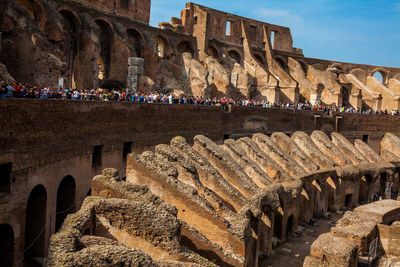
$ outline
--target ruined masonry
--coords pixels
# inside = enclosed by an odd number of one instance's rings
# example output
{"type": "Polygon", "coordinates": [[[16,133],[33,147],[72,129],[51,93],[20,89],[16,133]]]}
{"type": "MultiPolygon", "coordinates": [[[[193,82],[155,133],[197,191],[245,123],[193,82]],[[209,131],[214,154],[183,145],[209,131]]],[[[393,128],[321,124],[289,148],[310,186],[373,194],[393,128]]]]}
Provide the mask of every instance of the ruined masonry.
{"type": "Polygon", "coordinates": [[[321,131],[315,131],[310,135],[297,131],[290,137],[280,131],[270,135],[256,134],[236,140],[229,139],[222,145],[218,145],[203,135],[195,136],[193,147],[182,137],[174,137],[170,143],[157,145],[154,152],[134,153],[128,155],[125,181],[115,169],[106,169],[92,180],[91,196],[86,198],[80,210],[74,214],[68,215],[59,232],[52,236],[49,249],[48,266],[81,266],[87,264],[92,266],[105,265],[111,262],[116,265],[129,266],[258,266],[260,258],[270,257],[276,239],[280,244],[295,231],[299,221],[309,223],[312,218],[321,216],[327,212],[341,210],[346,206],[349,210],[358,203],[366,204],[346,213],[329,233],[323,234],[312,244],[310,254],[305,260],[304,266],[357,266],[359,260],[368,256],[371,243],[378,237],[380,242],[374,257],[389,259],[400,264],[400,201],[391,200],[399,197],[400,138],[389,133],[382,139],[381,154],[376,153],[365,143],[358,139],[353,144],[336,131],[329,136],[321,131]],[[376,193],[387,194],[389,199],[371,203],[376,193]]]}
{"type": "Polygon", "coordinates": [[[29,85],[43,84],[56,87],[60,78],[64,79],[66,88],[123,88],[140,89],[149,92],[156,90],[172,93],[177,96],[220,97],[226,96],[237,100],[247,98],[267,101],[271,103],[308,103],[336,107],[344,106],[362,110],[395,110],[400,108],[400,69],[388,67],[339,62],[309,58],[304,55],[302,49],[293,47],[293,39],[289,28],[258,21],[219,11],[192,3],[187,3],[179,18],[173,17],[170,22],[162,22],[157,29],[149,25],[151,0],[134,1],[124,0],[91,1],[83,0],[3,0],[0,4],[0,30],[1,36],[0,79],[23,82],[29,85]],[[381,74],[382,82],[373,76],[377,73],[381,74]]]}

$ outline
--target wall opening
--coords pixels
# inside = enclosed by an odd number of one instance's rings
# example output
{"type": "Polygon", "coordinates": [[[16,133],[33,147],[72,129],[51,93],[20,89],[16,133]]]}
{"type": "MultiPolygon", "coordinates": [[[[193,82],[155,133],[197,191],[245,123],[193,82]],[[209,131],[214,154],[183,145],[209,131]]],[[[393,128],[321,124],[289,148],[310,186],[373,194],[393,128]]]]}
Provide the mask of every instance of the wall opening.
{"type": "Polygon", "coordinates": [[[12,227],[8,224],[1,224],[0,227],[0,266],[13,266],[14,250],[14,233],[12,227]]]}
{"type": "Polygon", "coordinates": [[[230,137],[230,135],[229,134],[225,134],[223,137],[223,139],[224,141],[229,139],[230,137]]]}
{"type": "Polygon", "coordinates": [[[281,212],[277,211],[279,212],[275,212],[274,222],[273,237],[274,237],[280,240],[282,239],[282,229],[283,217],[281,213],[281,212]]]}
{"type": "Polygon", "coordinates": [[[261,64],[264,65],[264,63],[265,65],[264,60],[260,55],[256,54],[254,56],[257,61],[261,64]]]}
{"type": "Polygon", "coordinates": [[[161,58],[163,58],[167,56],[168,47],[168,43],[165,38],[164,38],[160,36],[156,36],[155,39],[157,43],[157,55],[161,58]]]}
{"type": "Polygon", "coordinates": [[[347,207],[349,209],[353,208],[352,207],[352,194],[347,194],[345,197],[345,207],[347,207]]]}
{"type": "Polygon", "coordinates": [[[103,145],[98,145],[100,146],[95,146],[93,147],[92,160],[92,168],[95,169],[101,168],[102,164],[102,155],[103,145]]]}
{"type": "MultiPolygon", "coordinates": [[[[112,30],[108,23],[102,20],[97,20],[95,21],[98,26],[100,30],[99,38],[100,40],[100,56],[102,63],[103,68],[102,73],[102,77],[100,77],[100,69],[99,72],[99,79],[101,80],[105,79],[109,79],[110,72],[111,58],[111,50],[113,39],[113,35],[112,30]]],[[[99,63],[99,67],[101,66],[99,63]]]]}
{"type": "Polygon", "coordinates": [[[198,18],[196,15],[194,18],[194,25],[198,24],[198,18]]]}
{"type": "Polygon", "coordinates": [[[58,232],[62,225],[67,215],[73,213],[75,210],[75,200],[76,186],[74,178],[71,176],[65,176],[59,185],[57,192],[56,216],[56,232],[58,232]]]}
{"type": "Polygon", "coordinates": [[[24,246],[25,250],[24,255],[24,260],[27,266],[31,266],[28,264],[36,264],[37,266],[38,261],[42,260],[46,257],[45,250],[46,219],[46,214],[47,196],[46,189],[41,185],[37,185],[31,192],[28,199],[26,211],[25,236],[25,242],[24,246]]]}
{"type": "Polygon", "coordinates": [[[136,57],[143,58],[142,47],[142,37],[139,32],[133,29],[129,29],[127,30],[128,42],[128,46],[130,51],[131,57],[136,57]]]}
{"type": "Polygon", "coordinates": [[[231,33],[232,22],[231,21],[227,21],[226,24],[226,33],[225,31],[226,36],[231,36],[232,31],[231,33]]]}
{"type": "Polygon", "coordinates": [[[10,194],[11,188],[11,177],[12,167],[12,163],[6,163],[0,165],[0,197],[4,196],[5,195],[10,194]]]}
{"type": "Polygon", "coordinates": [[[292,235],[293,231],[294,221],[294,215],[293,215],[289,216],[289,217],[287,221],[286,236],[288,237],[292,235]]]}
{"type": "Polygon", "coordinates": [[[363,135],[362,139],[363,143],[364,141],[367,145],[369,140],[369,135],[363,135]]]}
{"type": "Polygon", "coordinates": [[[132,142],[124,142],[123,149],[123,160],[125,163],[127,159],[127,155],[131,153],[132,153],[132,142]]]}
{"type": "Polygon", "coordinates": [[[77,71],[75,70],[76,66],[76,61],[78,53],[78,46],[79,48],[78,39],[79,41],[78,31],[79,23],[74,14],[69,11],[65,10],[61,10],[60,13],[63,18],[63,31],[64,29],[63,36],[64,34],[63,40],[64,40],[63,44],[63,48],[62,50],[66,58],[67,70],[65,75],[68,88],[69,87],[76,88],[76,83],[75,85],[76,78],[75,76],[77,71]]]}
{"type": "Polygon", "coordinates": [[[209,55],[216,59],[219,59],[219,54],[216,48],[212,46],[209,46],[208,49],[208,55],[209,55]]]}
{"type": "Polygon", "coordinates": [[[385,77],[383,73],[379,71],[377,71],[373,74],[373,78],[374,76],[380,83],[384,83],[384,77],[385,77]]]}
{"type": "Polygon", "coordinates": [[[241,64],[241,57],[239,53],[233,50],[232,50],[228,52],[228,55],[233,59],[234,59],[236,63],[241,64]]]}
{"type": "Polygon", "coordinates": [[[178,47],[178,53],[182,54],[185,53],[189,53],[193,56],[194,55],[194,51],[191,44],[190,43],[186,41],[183,41],[179,43],[177,49],[178,47]]]}
{"type": "Polygon", "coordinates": [[[271,31],[270,36],[270,41],[272,49],[275,49],[275,42],[276,44],[275,40],[277,33],[275,31],[271,31]]]}

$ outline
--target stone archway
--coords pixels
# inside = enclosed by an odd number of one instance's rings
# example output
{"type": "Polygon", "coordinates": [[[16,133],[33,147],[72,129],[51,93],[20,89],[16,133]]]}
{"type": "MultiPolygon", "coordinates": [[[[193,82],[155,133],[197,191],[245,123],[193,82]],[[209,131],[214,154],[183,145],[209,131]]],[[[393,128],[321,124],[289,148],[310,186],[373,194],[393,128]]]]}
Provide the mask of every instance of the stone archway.
{"type": "Polygon", "coordinates": [[[128,41],[131,57],[136,57],[143,58],[143,51],[142,46],[143,40],[142,36],[137,30],[133,29],[128,29],[127,32],[128,41]]]}
{"type": "Polygon", "coordinates": [[[26,211],[25,238],[25,245],[24,262],[33,264],[37,264],[46,257],[45,247],[46,221],[46,216],[47,194],[46,189],[41,185],[37,185],[31,192],[28,199],[26,211]]]}
{"type": "Polygon", "coordinates": [[[14,232],[12,228],[9,224],[1,224],[0,227],[0,266],[13,266],[14,250],[14,232]]]}
{"type": "Polygon", "coordinates": [[[62,16],[64,20],[63,26],[63,41],[62,50],[64,54],[66,60],[67,68],[65,76],[66,76],[66,82],[67,87],[76,88],[76,75],[78,71],[77,68],[77,61],[79,45],[79,24],[78,20],[72,12],[68,10],[60,10],[59,12],[62,16]]]}
{"type": "Polygon", "coordinates": [[[99,69],[101,72],[99,71],[99,77],[97,77],[101,80],[105,79],[109,79],[109,78],[111,71],[111,52],[113,40],[113,32],[111,27],[106,21],[99,19],[95,21],[100,30],[99,36],[100,42],[100,53],[98,62],[99,64],[99,69]]]}
{"type": "Polygon", "coordinates": [[[178,53],[181,54],[186,53],[190,53],[192,56],[193,58],[194,54],[194,50],[191,44],[187,41],[183,41],[179,43],[177,47],[178,53]]]}
{"type": "Polygon", "coordinates": [[[230,50],[228,53],[229,57],[230,57],[234,60],[235,60],[236,63],[241,64],[242,58],[240,54],[236,51],[234,50],[230,50]]]}
{"type": "Polygon", "coordinates": [[[57,232],[61,227],[63,222],[67,215],[75,211],[75,202],[76,186],[74,178],[71,176],[65,176],[60,183],[57,192],[56,216],[56,226],[55,231],[57,232]]]}

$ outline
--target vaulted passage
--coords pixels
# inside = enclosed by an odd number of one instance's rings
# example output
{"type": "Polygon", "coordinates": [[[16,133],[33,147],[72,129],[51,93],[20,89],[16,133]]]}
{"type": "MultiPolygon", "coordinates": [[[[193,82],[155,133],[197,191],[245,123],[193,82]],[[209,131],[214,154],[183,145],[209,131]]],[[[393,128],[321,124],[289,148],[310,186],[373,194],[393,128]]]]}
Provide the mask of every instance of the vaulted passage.
{"type": "Polygon", "coordinates": [[[47,196],[46,189],[42,185],[38,185],[32,190],[28,199],[27,206],[26,218],[25,231],[25,247],[24,260],[26,264],[39,264],[42,259],[46,257],[45,252],[45,244],[46,222],[46,214],[47,196]]]}
{"type": "Polygon", "coordinates": [[[66,176],[61,182],[58,188],[57,193],[57,198],[56,221],[56,233],[61,227],[63,222],[67,215],[75,211],[75,199],[76,185],[73,176],[66,176]]]}
{"type": "Polygon", "coordinates": [[[142,38],[140,34],[140,33],[133,29],[128,29],[127,32],[129,48],[131,53],[131,57],[138,57],[143,58],[142,47],[142,38]]]}
{"type": "Polygon", "coordinates": [[[113,34],[111,28],[108,23],[102,20],[97,20],[95,21],[98,26],[100,30],[100,55],[98,59],[98,63],[99,73],[98,78],[101,80],[108,79],[110,74],[111,52],[112,43],[113,39],[113,34]]]}
{"type": "Polygon", "coordinates": [[[14,250],[14,233],[12,227],[8,224],[1,224],[0,227],[0,266],[12,266],[13,264],[14,250]]]}
{"type": "Polygon", "coordinates": [[[63,10],[59,12],[63,16],[64,22],[64,40],[62,44],[63,45],[62,49],[63,53],[64,51],[65,61],[67,65],[66,80],[67,86],[74,88],[76,88],[76,76],[77,71],[76,66],[76,61],[78,53],[78,39],[79,41],[78,34],[78,22],[74,15],[69,11],[63,10]]]}

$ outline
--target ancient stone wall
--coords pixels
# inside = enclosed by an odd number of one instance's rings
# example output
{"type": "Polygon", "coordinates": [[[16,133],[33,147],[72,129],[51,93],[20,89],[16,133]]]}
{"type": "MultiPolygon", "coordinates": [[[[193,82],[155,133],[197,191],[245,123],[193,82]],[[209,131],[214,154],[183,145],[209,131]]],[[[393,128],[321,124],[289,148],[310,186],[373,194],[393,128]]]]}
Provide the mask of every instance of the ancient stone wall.
{"type": "MultiPolygon", "coordinates": [[[[81,209],[75,214],[68,216],[59,232],[52,236],[48,264],[53,267],[61,263],[69,265],[69,258],[79,262],[86,257],[77,245],[67,245],[63,237],[73,235],[77,244],[100,238],[109,243],[111,247],[96,247],[106,259],[119,261],[120,257],[113,256],[110,252],[117,248],[128,251],[139,249],[151,257],[156,266],[162,266],[167,261],[174,264],[181,262],[210,267],[211,262],[219,266],[258,266],[260,258],[269,257],[276,240],[283,243],[294,232],[299,221],[310,222],[311,218],[321,216],[329,210],[350,209],[360,203],[370,203],[375,193],[384,194],[388,189],[393,190],[390,184],[397,184],[397,162],[374,160],[370,163],[353,162],[347,158],[349,151],[357,155],[361,154],[353,144],[337,132],[332,133],[333,139],[321,131],[315,131],[310,135],[299,132],[291,138],[298,143],[310,142],[337,167],[317,167],[320,161],[317,154],[306,154],[303,148],[292,144],[292,154],[303,155],[299,158],[286,153],[287,145],[263,134],[258,134],[237,140],[226,140],[222,146],[201,135],[195,136],[191,147],[183,137],[175,137],[167,144],[158,145],[154,152],[132,153],[127,156],[126,181],[120,178],[116,170],[105,169],[101,176],[96,176],[92,183],[92,196],[86,199],[81,209]],[[305,170],[299,165],[306,161],[312,162],[317,170],[305,170]],[[82,219],[88,219],[88,208],[93,209],[91,227],[82,219]],[[361,197],[366,192],[367,198],[361,197]],[[138,213],[142,219],[138,220],[138,213]]],[[[372,242],[382,231],[383,249],[379,255],[391,256],[396,255],[397,230],[396,225],[384,230],[379,224],[389,225],[400,219],[400,201],[386,199],[356,208],[353,212],[347,212],[330,233],[320,236],[313,244],[304,266],[357,266],[359,254],[364,255],[372,242]],[[387,235],[391,232],[395,235],[392,242],[387,235]]],[[[390,141],[399,146],[400,138],[391,137],[390,141]]],[[[273,136],[285,136],[284,133],[274,133],[273,136]]],[[[392,191],[396,198],[400,191],[392,191]]],[[[94,246],[89,242],[84,249],[94,246]]],[[[136,260],[143,260],[142,254],[136,260]]]]}
{"type": "Polygon", "coordinates": [[[0,31],[2,32],[0,64],[2,79],[16,80],[29,84],[47,84],[57,86],[59,78],[63,78],[66,87],[79,88],[120,88],[128,86],[128,57],[144,58],[144,69],[137,81],[141,90],[150,91],[157,90],[182,95],[213,97],[229,96],[235,99],[250,98],[276,103],[308,103],[339,107],[342,105],[362,110],[395,110],[399,108],[400,90],[400,70],[395,68],[345,63],[307,58],[303,56],[301,49],[294,48],[291,34],[288,28],[237,16],[191,3],[187,4],[180,18],[171,18],[171,23],[163,22],[156,28],[149,26],[150,1],[137,1],[119,0],[103,2],[58,0],[49,2],[41,0],[30,1],[8,0],[1,3],[0,31]],[[383,77],[382,84],[372,76],[379,71],[383,77]]]}

